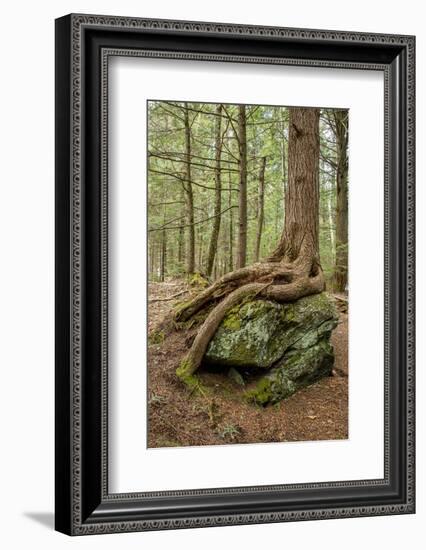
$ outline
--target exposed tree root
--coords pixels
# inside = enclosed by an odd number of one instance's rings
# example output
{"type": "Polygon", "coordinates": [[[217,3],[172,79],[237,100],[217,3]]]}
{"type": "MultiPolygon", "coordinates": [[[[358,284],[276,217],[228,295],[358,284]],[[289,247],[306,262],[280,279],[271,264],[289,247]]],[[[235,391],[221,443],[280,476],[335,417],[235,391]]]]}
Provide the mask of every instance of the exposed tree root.
{"type": "Polygon", "coordinates": [[[324,279],[322,271],[319,265],[311,260],[308,265],[305,261],[291,264],[273,263],[265,263],[257,264],[236,271],[226,275],[187,304],[182,305],[176,312],[176,319],[180,321],[189,319],[193,315],[213,300],[220,300],[210,312],[197,334],[190,350],[176,371],[179,378],[192,388],[195,384],[194,374],[199,367],[209,344],[225,315],[233,307],[244,300],[258,298],[268,299],[280,302],[293,301],[305,296],[321,292],[324,288],[324,279]]]}
{"type": "Polygon", "coordinates": [[[181,291],[170,296],[164,298],[160,298],[152,299],[148,300],[149,303],[163,302],[172,300],[188,292],[188,290],[184,289],[186,290],[181,291]]]}
{"type": "Polygon", "coordinates": [[[188,302],[180,305],[176,310],[174,316],[175,322],[182,322],[186,321],[203,308],[210,302],[223,298],[239,287],[254,281],[261,283],[280,279],[289,283],[294,275],[294,267],[279,263],[257,263],[247,267],[245,267],[226,274],[217,281],[188,302]]]}

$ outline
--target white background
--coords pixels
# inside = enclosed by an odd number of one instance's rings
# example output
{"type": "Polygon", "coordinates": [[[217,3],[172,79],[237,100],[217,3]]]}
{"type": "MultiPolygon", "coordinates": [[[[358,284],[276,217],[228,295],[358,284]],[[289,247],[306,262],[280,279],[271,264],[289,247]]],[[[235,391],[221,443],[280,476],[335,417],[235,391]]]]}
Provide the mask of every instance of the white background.
{"type": "Polygon", "coordinates": [[[134,58],[124,57],[110,60],[109,119],[110,155],[109,184],[110,202],[109,233],[110,297],[109,306],[110,492],[118,492],[168,490],[383,478],[383,138],[383,72],[281,66],[134,58]],[[146,449],[146,285],[146,255],[142,243],[146,243],[146,131],[146,98],[198,101],[219,101],[227,103],[306,105],[349,108],[349,243],[350,316],[349,359],[349,440],[332,441],[146,449]],[[170,83],[176,83],[175,95],[171,96],[170,83]],[[253,464],[268,464],[268,468],[253,468],[253,464]],[[370,305],[369,316],[365,315],[365,303],[370,305]],[[369,246],[365,247],[365,234],[369,234],[369,246]],[[315,461],[306,460],[315,453],[315,461]]]}
{"type": "MultiPolygon", "coordinates": [[[[282,546],[333,550],[377,547],[395,550],[405,546],[421,548],[426,517],[425,486],[426,401],[422,397],[426,391],[425,360],[425,245],[418,247],[418,408],[418,513],[414,516],[353,519],[154,533],[101,536],[71,539],[52,531],[53,489],[53,232],[54,52],[53,48],[54,18],[72,11],[137,16],[189,19],[380,32],[417,34],[418,152],[425,152],[426,37],[422,4],[413,2],[359,0],[355,2],[302,0],[283,3],[272,0],[236,2],[218,0],[214,2],[158,0],[152,2],[89,0],[83,3],[58,0],[51,2],[17,2],[3,6],[2,47],[1,127],[0,138],[2,142],[0,224],[2,261],[0,313],[1,317],[1,382],[0,387],[1,449],[1,520],[0,543],[6,549],[31,548],[61,549],[66,547],[105,548],[231,548],[237,545],[249,549],[282,546]]],[[[422,244],[426,230],[423,213],[425,208],[425,154],[419,155],[417,166],[418,239],[422,244]]]]}

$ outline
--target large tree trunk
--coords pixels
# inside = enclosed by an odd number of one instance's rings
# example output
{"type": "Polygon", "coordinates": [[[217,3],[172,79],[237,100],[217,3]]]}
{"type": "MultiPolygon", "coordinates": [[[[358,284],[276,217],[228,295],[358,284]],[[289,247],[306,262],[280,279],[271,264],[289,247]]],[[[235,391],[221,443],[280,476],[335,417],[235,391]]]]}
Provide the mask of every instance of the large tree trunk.
{"type": "Polygon", "coordinates": [[[283,209],[285,212],[285,197],[287,192],[287,188],[286,165],[286,147],[285,130],[284,123],[280,123],[281,130],[280,128],[281,140],[281,152],[282,150],[281,161],[282,180],[283,188],[283,209]]]}
{"type": "Polygon", "coordinates": [[[336,290],[344,292],[347,285],[348,255],[348,158],[347,154],[348,136],[348,115],[347,111],[337,110],[334,113],[337,153],[336,188],[336,255],[334,280],[336,290]]]}
{"type": "Polygon", "coordinates": [[[291,262],[305,253],[308,257],[308,263],[311,257],[317,262],[319,261],[319,250],[318,246],[319,230],[319,109],[308,109],[290,108],[289,113],[288,177],[285,201],[285,220],[284,229],[277,247],[269,258],[270,261],[281,261],[282,257],[291,262]]]}
{"type": "Polygon", "coordinates": [[[264,222],[264,190],[265,178],[264,180],[265,173],[266,157],[263,157],[261,161],[261,166],[259,174],[258,200],[257,207],[257,221],[258,223],[257,228],[255,248],[255,261],[258,262],[259,260],[261,241],[264,222]]]}
{"type": "Polygon", "coordinates": [[[214,215],[213,224],[207,259],[206,272],[207,276],[210,276],[212,272],[216,253],[221,222],[221,209],[222,205],[221,188],[221,130],[222,108],[222,104],[218,104],[216,108],[215,135],[215,194],[214,215]]]}
{"type": "Polygon", "coordinates": [[[184,186],[186,197],[186,208],[188,231],[187,260],[187,274],[193,274],[195,270],[195,240],[194,217],[194,203],[191,174],[191,133],[190,129],[188,104],[185,102],[184,117],[185,139],[185,179],[184,186]]]}
{"type": "Polygon", "coordinates": [[[198,369],[210,341],[228,310],[243,300],[264,298],[281,302],[285,302],[320,292],[324,289],[324,279],[319,260],[318,238],[319,188],[319,110],[310,108],[291,108],[289,124],[288,167],[288,179],[286,203],[286,215],[283,233],[276,249],[270,259],[227,273],[212,285],[176,310],[174,317],[175,323],[185,321],[213,302],[213,308],[198,331],[191,348],[177,370],[177,374],[187,385],[193,385],[198,383],[192,374],[198,369]]]}
{"type": "Polygon", "coordinates": [[[246,264],[247,238],[247,152],[246,129],[246,110],[245,105],[239,105],[238,120],[238,134],[239,156],[239,216],[237,264],[237,268],[243,268],[246,264]]]}

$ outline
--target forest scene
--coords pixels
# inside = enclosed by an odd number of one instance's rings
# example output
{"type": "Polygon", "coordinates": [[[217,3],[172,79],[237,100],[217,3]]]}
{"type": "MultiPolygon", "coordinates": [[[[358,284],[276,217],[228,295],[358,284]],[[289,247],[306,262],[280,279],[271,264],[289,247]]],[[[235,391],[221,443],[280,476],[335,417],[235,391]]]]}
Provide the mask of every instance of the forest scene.
{"type": "Polygon", "coordinates": [[[148,447],[175,447],[205,445],[348,439],[348,155],[349,123],[348,109],[162,101],[148,101],[148,149],[147,153],[148,217],[147,265],[148,279],[148,447]]]}

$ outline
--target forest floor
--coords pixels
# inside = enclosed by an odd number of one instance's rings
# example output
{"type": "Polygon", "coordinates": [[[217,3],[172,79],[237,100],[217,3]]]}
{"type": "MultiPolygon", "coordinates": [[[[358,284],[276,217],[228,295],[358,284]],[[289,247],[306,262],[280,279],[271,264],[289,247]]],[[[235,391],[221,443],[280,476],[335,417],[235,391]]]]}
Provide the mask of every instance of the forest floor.
{"type": "MultiPolygon", "coordinates": [[[[331,338],[335,354],[335,364],[332,376],[323,379],[275,405],[262,407],[247,402],[243,395],[248,386],[242,387],[227,376],[227,372],[209,372],[201,367],[198,373],[203,385],[208,390],[205,394],[191,393],[176,376],[175,371],[189,347],[190,335],[186,332],[174,332],[161,343],[148,343],[148,447],[160,447],[210,445],[233,443],[248,443],[348,439],[348,314],[341,311],[339,315],[339,324],[333,332],[331,338]]],[[[158,322],[180,301],[188,299],[193,291],[187,284],[180,281],[171,281],[164,283],[149,283],[149,333],[153,332],[158,322]]]]}

